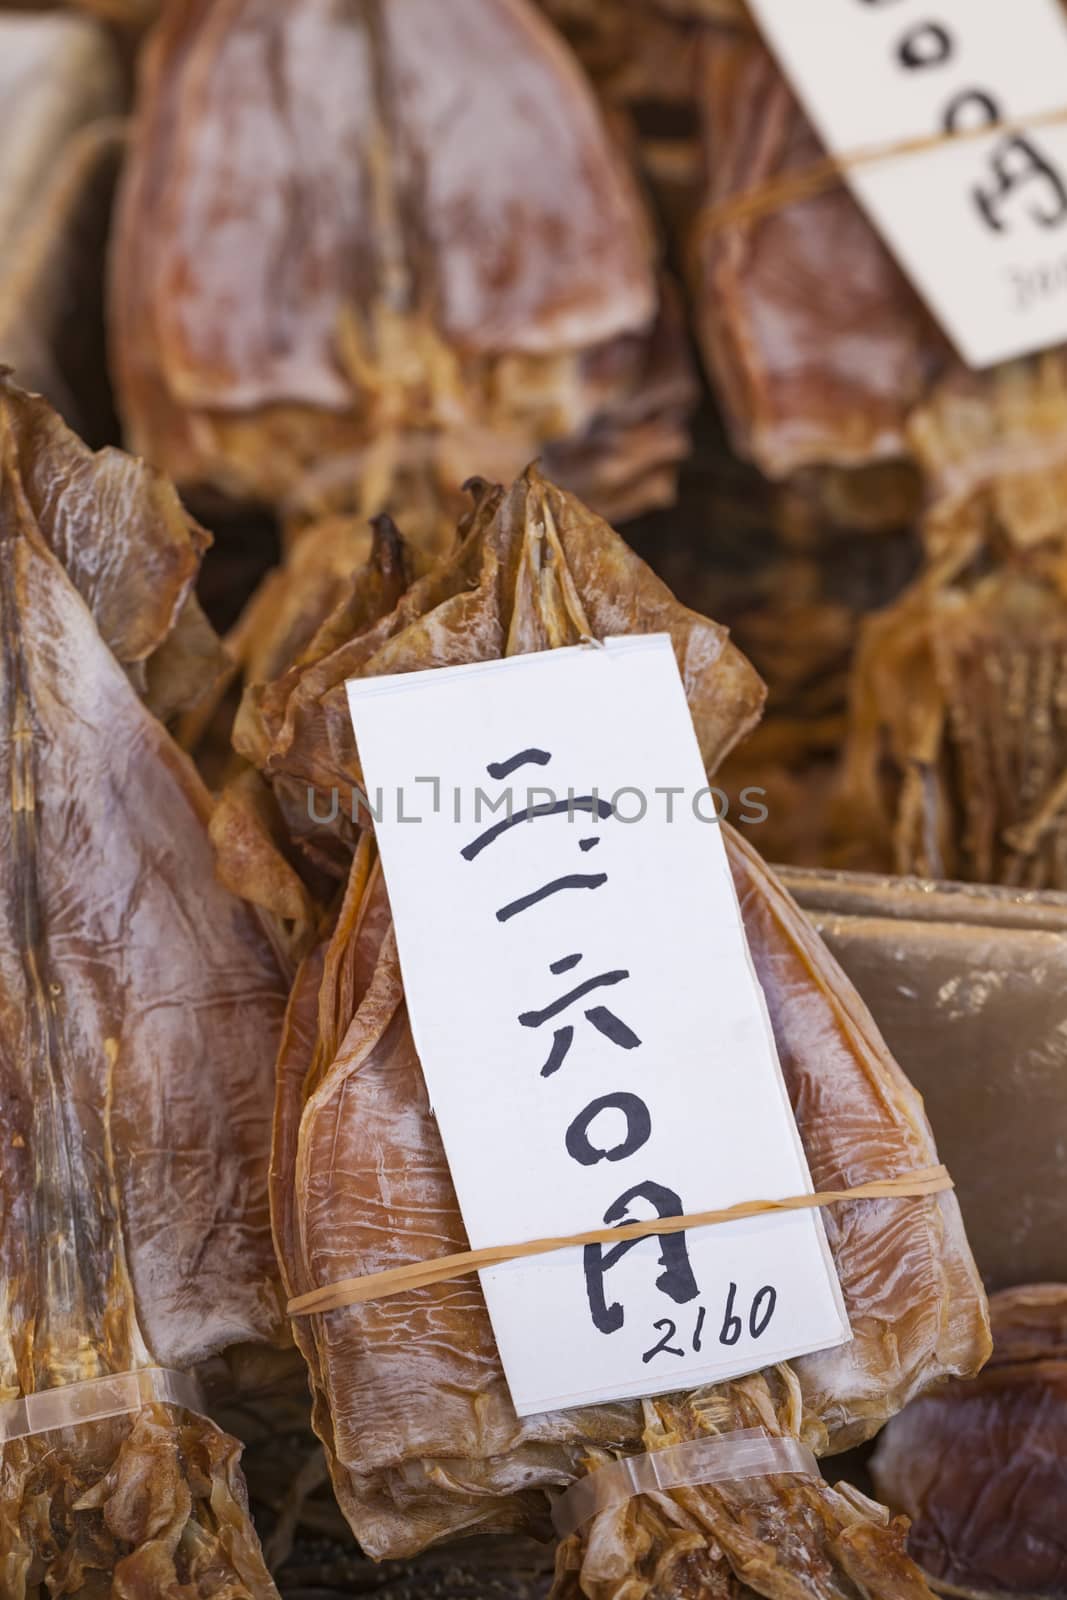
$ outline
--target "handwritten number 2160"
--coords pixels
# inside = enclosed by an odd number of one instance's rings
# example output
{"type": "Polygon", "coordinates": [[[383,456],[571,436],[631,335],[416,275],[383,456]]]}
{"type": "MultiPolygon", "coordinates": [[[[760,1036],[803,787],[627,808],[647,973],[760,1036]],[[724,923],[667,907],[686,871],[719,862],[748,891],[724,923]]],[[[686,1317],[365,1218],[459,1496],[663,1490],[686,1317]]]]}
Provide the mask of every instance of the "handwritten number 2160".
{"type": "MultiPolygon", "coordinates": [[[[773,1286],[766,1285],[757,1292],[750,1305],[747,1319],[749,1335],[754,1341],[760,1339],[767,1329],[776,1308],[777,1293],[773,1286]]],[[[722,1323],[718,1336],[718,1344],[730,1348],[738,1343],[744,1331],[744,1322],[735,1309],[737,1284],[730,1282],[722,1323]]],[[[686,1350],[670,1342],[677,1337],[677,1324],[672,1318],[662,1318],[653,1323],[653,1328],[661,1334],[659,1341],[643,1354],[642,1361],[646,1364],[659,1354],[668,1354],[684,1358],[686,1350]]],[[[698,1354],[702,1351],[707,1308],[699,1306],[691,1342],[692,1351],[698,1354]]]]}

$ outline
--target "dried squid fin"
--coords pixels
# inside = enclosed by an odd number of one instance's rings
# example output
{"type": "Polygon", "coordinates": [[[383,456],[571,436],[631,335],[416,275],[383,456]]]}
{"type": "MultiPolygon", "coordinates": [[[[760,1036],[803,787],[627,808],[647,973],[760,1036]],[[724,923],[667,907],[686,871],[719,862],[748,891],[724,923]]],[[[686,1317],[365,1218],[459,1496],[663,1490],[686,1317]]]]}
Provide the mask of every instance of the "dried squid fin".
{"type": "Polygon", "coordinates": [[[247,768],[226,784],[211,815],[210,832],[217,859],[220,879],[227,888],[273,916],[282,925],[287,953],[302,955],[318,918],[313,898],[290,858],[292,853],[283,820],[269,787],[254,769],[247,768]]]}
{"type": "Polygon", "coordinates": [[[19,484],[22,514],[34,521],[36,533],[55,555],[91,611],[102,638],[119,662],[129,669],[144,668],[177,629],[182,638],[155,667],[153,698],[170,709],[185,696],[199,697],[225,662],[220,647],[196,607],[191,592],[210,536],[186,513],[172,485],[145,465],[116,450],[89,451],[42,398],[24,393],[5,375],[0,378],[0,435],[4,442],[4,472],[19,484]],[[191,645],[199,670],[187,671],[191,645]]]}
{"type": "Polygon", "coordinates": [[[351,817],[352,795],[361,778],[344,685],[347,678],[417,670],[577,643],[586,638],[631,633],[669,632],[673,642],[705,763],[711,770],[759,719],[765,692],[756,672],[730,642],[727,630],[683,607],[607,523],[530,467],[507,492],[480,490],[467,536],[453,558],[413,586],[390,614],[368,628],[349,616],[353,631],[324,656],[311,646],[305,663],[248,700],[238,721],[237,744],[272,777],[286,776],[329,792],[339,788],[341,817],[351,817]]]}
{"type": "Polygon", "coordinates": [[[655,313],[652,243],[635,184],[605,131],[577,64],[535,12],[513,0],[457,0],[444,15],[436,0],[375,1],[343,16],[302,2],[269,14],[250,4],[230,5],[225,26],[196,34],[196,17],[167,17],[151,43],[147,78],[164,75],[191,35],[190,69],[174,88],[142,96],[138,155],[119,225],[119,345],[123,347],[122,281],[139,255],[154,261],[135,197],[159,138],[174,137],[184,167],[200,179],[169,194],[166,228],[176,264],[167,273],[148,267],[147,290],[169,289],[153,303],[161,372],[180,402],[230,410],[285,400],[332,408],[347,406],[352,392],[337,359],[344,308],[362,307],[371,364],[389,355],[388,341],[405,338],[410,358],[431,304],[447,349],[543,353],[600,343],[650,324],[655,313]],[[502,158],[501,138],[513,123],[513,92],[522,84],[521,149],[541,151],[517,187],[515,163],[502,158]],[[309,160],[308,151],[320,148],[325,105],[334,150],[348,151],[351,180],[339,188],[333,160],[309,160]],[[264,205],[263,190],[303,196],[299,251],[284,209],[264,205]],[[257,183],[251,190],[234,166],[242,149],[255,151],[257,183]],[[250,53],[274,54],[282,72],[248,75],[250,53]],[[224,107],[231,160],[220,160],[218,117],[224,107]],[[175,270],[181,259],[196,259],[195,275],[175,270]],[[214,225],[219,203],[227,208],[227,228],[214,225]],[[354,239],[373,244],[352,255],[354,239]]]}

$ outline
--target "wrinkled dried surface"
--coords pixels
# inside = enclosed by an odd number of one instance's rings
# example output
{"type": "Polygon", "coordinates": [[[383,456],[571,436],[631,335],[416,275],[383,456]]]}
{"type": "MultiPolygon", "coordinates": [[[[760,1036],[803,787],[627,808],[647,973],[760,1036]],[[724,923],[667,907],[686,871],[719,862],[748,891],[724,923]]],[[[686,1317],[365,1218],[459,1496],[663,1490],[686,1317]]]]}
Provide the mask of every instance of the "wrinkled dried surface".
{"type": "MultiPolygon", "coordinates": [[[[685,610],[605,525],[531,471],[508,492],[482,490],[457,557],[413,586],[392,612],[367,626],[328,624],[292,672],[246,697],[241,729],[245,748],[270,783],[340,788],[339,815],[301,843],[348,881],[329,938],[305,959],[292,996],[279,1061],[272,1194],[274,1233],[290,1295],[342,1276],[465,1248],[464,1230],[408,1027],[388,905],[371,838],[355,831],[345,811],[360,773],[342,686],[349,676],[412,670],[570,644],[589,634],[670,630],[709,771],[759,716],[762,686],[719,627],[685,610]]],[[[988,1350],[984,1303],[953,1198],[841,1207],[827,1223],[856,1338],[847,1346],[699,1394],[518,1419],[512,1410],[477,1281],[467,1279],[297,1322],[295,1331],[312,1373],[315,1427],[325,1442],[337,1497],[365,1549],[375,1555],[403,1555],[457,1532],[548,1528],[544,1490],[567,1482],[601,1451],[649,1449],[686,1433],[755,1423],[801,1434],[819,1450],[843,1448],[874,1433],[887,1416],[941,1375],[977,1370],[988,1350]]],[[[597,1597],[656,1591],[655,1567],[668,1591],[795,1596],[925,1595],[925,1589],[875,1508],[818,1484],[781,1479],[744,1494],[711,1489],[633,1502],[625,1516],[600,1518],[562,1551],[559,1583],[597,1597]]],[[[927,1164],[936,1158],[920,1103],[888,1055],[863,1007],[800,914],[751,850],[730,835],[730,850],[748,932],[816,1185],[842,1186],[927,1164]]]]}
{"type": "Polygon", "coordinates": [[[420,451],[453,490],[475,470],[510,475],[539,452],[601,504],[628,511],[671,497],[674,465],[686,451],[691,382],[677,308],[657,288],[654,244],[638,191],[575,60],[527,0],[370,0],[348,9],[310,0],[277,7],[255,0],[198,0],[168,9],[145,51],[133,145],[115,243],[112,305],[116,379],[133,446],[184,484],[210,484],[236,495],[278,502],[324,461],[340,459],[375,488],[360,509],[370,515],[387,508],[394,476],[420,451]]]}
{"type": "Polygon", "coordinates": [[[1067,1553],[1062,1522],[1067,1486],[1067,1288],[1051,1285],[1005,1290],[990,1301],[995,1345],[992,1361],[978,1380],[952,1387],[914,1403],[886,1429],[871,1466],[881,1493],[913,1519],[908,1544],[917,1561],[944,1592],[980,1600],[1061,1600],[1067,1593],[1067,1553]]]}
{"type": "Polygon", "coordinates": [[[752,216],[730,215],[731,205],[818,168],[826,155],[770,54],[756,37],[736,28],[709,26],[701,34],[698,96],[705,133],[704,207],[694,231],[690,286],[705,359],[739,452],[776,480],[812,470],[832,500],[842,493],[876,525],[891,464],[903,493],[916,466],[923,476],[921,500],[912,482],[912,515],[918,517],[923,499],[933,505],[927,532],[935,544],[943,532],[942,513],[968,495],[988,491],[1005,517],[1025,524],[1048,518],[1062,488],[1064,359],[1062,350],[972,374],[963,368],[844,182],[803,199],[782,193],[771,207],[752,216]]]}
{"type": "MultiPolygon", "coordinates": [[[[204,534],[184,516],[172,488],[115,450],[92,457],[46,408],[4,380],[0,393],[0,663],[3,884],[0,951],[0,1400],[156,1363],[185,1369],[238,1341],[277,1343],[284,1338],[269,1231],[265,1168],[271,1067],[286,987],[265,930],[252,911],[217,885],[207,830],[208,795],[135,687],[179,703],[190,665],[183,639],[204,534]]],[[[5,1600],[118,1596],[264,1597],[273,1595],[244,1506],[234,1443],[206,1421],[157,1405],[137,1417],[7,1444],[0,1465],[0,1559],[5,1600]]]]}
{"type": "Polygon", "coordinates": [[[1067,383],[1057,354],[947,386],[917,417],[914,432],[934,494],[926,522],[927,566],[894,607],[867,623],[855,668],[842,829],[845,840],[864,841],[871,864],[900,871],[1040,888],[1067,888],[1067,641],[1064,494],[1067,484],[1063,426],[1067,418],[1067,383]]]}
{"type": "Polygon", "coordinates": [[[788,174],[805,172],[825,154],[768,52],[756,38],[714,27],[702,37],[699,102],[706,123],[706,211],[696,230],[692,283],[694,307],[707,361],[740,453],[755,460],[770,477],[782,477],[808,465],[856,467],[905,455],[908,411],[921,398],[942,346],[911,288],[844,186],[746,221],[713,223],[715,208],[788,174]]]}
{"type": "Polygon", "coordinates": [[[855,671],[841,830],[843,843],[863,847],[871,865],[924,876],[1002,883],[1035,889],[1067,887],[1067,790],[1062,779],[1067,758],[1067,619],[1062,574],[1010,568],[942,587],[934,580],[915,588],[889,612],[867,624],[855,671]]]}

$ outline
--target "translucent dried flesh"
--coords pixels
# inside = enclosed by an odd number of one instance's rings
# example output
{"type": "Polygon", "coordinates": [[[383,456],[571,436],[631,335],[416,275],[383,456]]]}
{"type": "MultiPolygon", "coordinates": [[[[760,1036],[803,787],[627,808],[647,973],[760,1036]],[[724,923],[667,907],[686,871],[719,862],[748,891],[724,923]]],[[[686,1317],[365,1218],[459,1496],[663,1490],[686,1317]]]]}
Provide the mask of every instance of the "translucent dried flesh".
{"type": "Polygon", "coordinates": [[[1007,1290],[990,1300],[995,1347],[993,1359],[978,1380],[952,1387],[914,1403],[886,1429],[871,1466],[881,1494],[914,1519],[908,1543],[918,1563],[945,1592],[979,1600],[1060,1600],[1067,1592],[1067,1550],[1064,1545],[1063,1512],[1067,1475],[1064,1429],[1067,1425],[1067,1288],[1052,1285],[1007,1290]]]}
{"type": "MultiPolygon", "coordinates": [[[[712,27],[703,41],[709,162],[707,212],[698,234],[693,284],[706,350],[739,449],[775,478],[816,467],[826,511],[827,462],[863,469],[842,474],[854,509],[868,503],[873,527],[886,492],[871,463],[906,457],[921,480],[925,569],[893,609],[871,619],[856,658],[844,788],[823,853],[855,866],[1043,888],[1067,887],[1064,766],[1063,605],[1064,494],[1067,489],[1067,376],[1062,349],[973,374],[952,359],[874,231],[843,186],[749,220],[714,224],[715,206],[818,163],[823,153],[766,50],[745,33],[712,27]]],[[[779,803],[797,802],[784,785],[779,803]]]]}
{"type": "MultiPolygon", "coordinates": [[[[886,1417],[940,1376],[977,1370],[989,1349],[984,1301],[953,1198],[842,1207],[827,1222],[856,1337],[850,1345],[735,1384],[646,1406],[626,1403],[518,1420],[511,1408],[478,1284],[469,1279],[299,1322],[295,1333],[311,1369],[316,1427],[325,1442],[338,1499],[367,1551],[400,1555],[461,1531],[547,1527],[544,1488],[566,1482],[601,1450],[651,1448],[687,1431],[756,1422],[801,1433],[819,1450],[843,1448],[874,1433],[886,1417]]],[[[760,684],[717,626],[684,611],[602,522],[530,471],[508,494],[484,491],[456,560],[415,585],[391,614],[344,640],[333,630],[289,675],[249,698],[244,733],[268,781],[353,786],[360,770],[342,694],[346,676],[424,668],[571,643],[586,634],[671,630],[709,770],[759,715],[760,684]]],[[[280,1058],[272,1186],[274,1231],[289,1294],[344,1276],[465,1247],[462,1224],[407,1023],[386,898],[368,835],[355,843],[342,804],[338,817],[324,826],[348,885],[329,940],[308,957],[295,984],[280,1058]]],[[[650,1556],[707,1591],[722,1576],[724,1595],[845,1596],[926,1594],[874,1507],[820,1486],[780,1481],[742,1495],[706,1491],[633,1504],[626,1516],[599,1520],[563,1552],[559,1580],[595,1596],[645,1591],[650,1556]]],[[[803,918],[758,859],[732,835],[730,848],[747,928],[816,1185],[841,1186],[929,1164],[936,1156],[920,1103],[886,1052],[864,1008],[803,918]]]]}
{"type": "Polygon", "coordinates": [[[1039,575],[1007,570],[964,588],[927,589],[911,594],[883,618],[869,624],[856,668],[841,833],[844,843],[866,841],[869,860],[900,872],[1042,889],[1067,887],[1067,797],[1062,780],[1067,743],[1065,700],[1067,649],[1063,591],[1039,575]]]}
{"type": "MultiPolygon", "coordinates": [[[[436,0],[376,0],[348,10],[311,0],[276,7],[256,0],[199,1],[167,11],[144,56],[133,148],[114,247],[114,370],[134,446],[186,484],[208,482],[234,494],[279,501],[323,459],[348,458],[353,474],[386,483],[416,439],[456,488],[475,470],[509,475],[542,449],[558,453],[557,467],[613,508],[660,502],[672,492],[674,463],[685,453],[691,379],[676,307],[657,290],[654,243],[636,186],[601,120],[591,89],[561,41],[525,0],[459,0],[444,12],[436,0]]],[[[365,511],[387,509],[387,492],[365,511]]]]}
{"type": "Polygon", "coordinates": [[[1063,351],[1054,351],[973,374],[962,366],[843,180],[813,196],[792,200],[785,194],[756,215],[729,217],[730,205],[819,168],[827,156],[770,54],[751,30],[711,25],[701,35],[697,97],[705,133],[703,213],[694,227],[690,287],[705,360],[739,452],[773,478],[837,468],[856,509],[865,505],[874,524],[886,481],[868,469],[906,459],[921,469],[935,539],[944,513],[965,495],[985,490],[1012,508],[1008,515],[1032,523],[1039,507],[1047,514],[1062,480],[1063,351]]]}
{"type": "MultiPolygon", "coordinates": [[[[156,1363],[185,1369],[236,1342],[279,1343],[285,1338],[269,1232],[266,1162],[271,1069],[286,985],[263,924],[217,884],[207,828],[208,798],[191,766],[135,691],[155,675],[159,694],[173,702],[190,671],[181,642],[204,535],[184,515],[171,487],[117,451],[91,456],[46,408],[5,381],[0,388],[0,701],[3,707],[3,937],[0,941],[0,1399],[156,1363]]],[[[207,1422],[158,1405],[135,1417],[7,1444],[0,1465],[0,1558],[5,1600],[65,1595],[268,1597],[273,1594],[244,1505],[234,1443],[207,1422]]]]}

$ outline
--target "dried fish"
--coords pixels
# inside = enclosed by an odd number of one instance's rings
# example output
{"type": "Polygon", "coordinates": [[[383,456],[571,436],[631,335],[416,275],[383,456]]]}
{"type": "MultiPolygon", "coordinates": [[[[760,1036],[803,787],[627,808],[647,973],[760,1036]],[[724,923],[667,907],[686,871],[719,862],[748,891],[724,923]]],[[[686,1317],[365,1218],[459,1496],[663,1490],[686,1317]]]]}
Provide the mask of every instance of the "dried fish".
{"type": "Polygon", "coordinates": [[[1062,1432],[1067,1423],[1067,1290],[1059,1284],[1005,1290],[990,1300],[995,1352],[985,1372],[976,1381],[952,1386],[913,1403],[886,1429],[870,1466],[881,1493],[913,1519],[908,1546],[939,1591],[969,1600],[1061,1600],[1067,1593],[1067,1557],[1063,1537],[1063,1510],[1067,1493],[1067,1461],[1062,1432]]]}
{"type": "MultiPolygon", "coordinates": [[[[465,1247],[462,1222],[408,1027],[389,909],[371,835],[353,828],[347,806],[361,778],[344,696],[344,679],[544,649],[607,633],[669,630],[674,640],[706,766],[711,771],[760,715],[761,684],[719,626],[684,610],[606,525],[531,469],[509,492],[481,488],[457,556],[414,585],[392,612],[366,627],[325,633],[294,670],[245,698],[243,745],[271,785],[335,787],[343,802],[309,842],[347,883],[328,938],[308,954],[296,981],[280,1053],[271,1203],[276,1243],[290,1295],[339,1276],[465,1247]]],[[[845,1347],[703,1392],[518,1419],[511,1407],[478,1283],[470,1279],[297,1322],[295,1332],[311,1371],[316,1429],[325,1443],[337,1497],[363,1546],[372,1556],[405,1555],[462,1531],[547,1531],[545,1490],[568,1481],[611,1451],[655,1449],[680,1437],[752,1424],[805,1437],[819,1452],[844,1448],[871,1435],[890,1414],[941,1376],[977,1371],[989,1348],[983,1295],[951,1196],[842,1208],[827,1224],[856,1337],[845,1347]]],[[[768,1480],[753,1486],[679,1491],[603,1516],[560,1550],[558,1589],[600,1596],[688,1589],[733,1596],[928,1596],[916,1570],[902,1554],[902,1533],[862,1496],[814,1482],[768,1480]]],[[[929,1163],[935,1154],[920,1102],[886,1051],[866,1011],[803,918],[757,857],[733,835],[729,846],[746,924],[816,1184],[840,1185],[929,1163]]]]}
{"type": "MultiPolygon", "coordinates": [[[[0,1401],[157,1364],[184,1370],[241,1341],[278,1346],[285,1338],[269,1231],[266,1164],[271,1067],[287,987],[264,924],[216,882],[207,825],[209,802],[197,775],[138,693],[173,706],[187,697],[206,626],[189,606],[205,535],[187,518],[171,486],[116,450],[92,455],[44,404],[0,380],[0,702],[3,706],[3,955],[0,959],[0,1401]]],[[[238,1445],[204,1418],[160,1402],[127,1417],[6,1442],[0,1457],[0,1587],[6,1600],[163,1596],[267,1600],[275,1593],[262,1562],[237,1467],[238,1445]]]]}
{"type": "Polygon", "coordinates": [[[509,475],[538,453],[597,502],[623,514],[670,498],[693,392],[680,310],[657,285],[656,247],[639,191],[575,61],[528,0],[379,0],[341,9],[309,0],[268,8],[252,0],[196,1],[166,10],[144,53],[132,152],[120,206],[113,262],[113,365],[131,445],[186,486],[211,485],[233,495],[278,504],[324,461],[340,460],[363,489],[362,514],[388,509],[396,472],[428,461],[453,492],[475,469],[509,475]]]}

